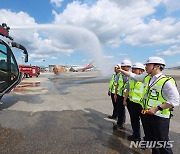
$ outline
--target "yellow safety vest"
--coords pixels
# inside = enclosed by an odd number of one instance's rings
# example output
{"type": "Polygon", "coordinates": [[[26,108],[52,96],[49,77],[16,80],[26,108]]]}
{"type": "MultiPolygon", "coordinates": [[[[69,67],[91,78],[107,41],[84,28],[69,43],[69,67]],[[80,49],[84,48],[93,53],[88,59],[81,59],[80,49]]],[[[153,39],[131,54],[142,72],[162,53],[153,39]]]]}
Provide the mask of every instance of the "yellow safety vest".
{"type": "Polygon", "coordinates": [[[111,79],[109,83],[109,89],[111,93],[115,93],[115,81],[114,83],[115,74],[113,74],[111,79]]]}
{"type": "Polygon", "coordinates": [[[119,76],[118,85],[117,94],[121,96],[125,96],[125,93],[127,89],[126,90],[127,82],[129,81],[124,82],[123,80],[123,76],[121,73],[119,76]]]}
{"type": "MultiPolygon", "coordinates": [[[[148,85],[150,81],[151,78],[149,74],[148,76],[145,77],[144,82],[144,97],[142,101],[144,109],[147,109],[153,107],[157,107],[157,106],[167,102],[167,100],[163,97],[162,93],[162,89],[165,83],[169,80],[171,80],[174,84],[176,83],[174,79],[172,77],[168,77],[166,76],[159,79],[155,84],[150,87],[148,87],[148,85]]],[[[163,111],[158,111],[154,114],[157,116],[165,118],[169,118],[170,116],[170,108],[166,109],[161,110],[163,111]]]]}
{"type": "Polygon", "coordinates": [[[142,105],[142,101],[144,90],[144,84],[142,82],[138,81],[137,80],[136,84],[134,79],[130,79],[129,82],[129,97],[130,101],[135,102],[133,103],[137,103],[141,105],[142,105]]]}

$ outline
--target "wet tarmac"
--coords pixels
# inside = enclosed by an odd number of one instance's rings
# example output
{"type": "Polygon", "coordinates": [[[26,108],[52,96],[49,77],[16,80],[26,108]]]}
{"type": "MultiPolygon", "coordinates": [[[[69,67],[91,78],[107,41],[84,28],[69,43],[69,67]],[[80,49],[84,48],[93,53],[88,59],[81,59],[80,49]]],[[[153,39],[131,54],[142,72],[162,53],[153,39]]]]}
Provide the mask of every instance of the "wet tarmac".
{"type": "MultiPolygon", "coordinates": [[[[125,128],[121,131],[113,129],[113,121],[108,120],[107,117],[112,111],[112,106],[110,98],[107,95],[109,77],[102,77],[99,73],[86,72],[88,73],[78,73],[62,74],[58,76],[51,74],[43,74],[38,78],[26,79],[9,94],[2,99],[4,103],[0,108],[0,153],[7,154],[11,153],[16,154],[30,154],[34,153],[41,154],[91,154],[139,154],[137,153],[147,154],[151,153],[150,150],[144,150],[132,148],[129,148],[130,144],[126,137],[132,133],[129,117],[127,112],[127,118],[125,128]]],[[[174,110],[174,116],[171,121],[170,134],[170,139],[174,141],[173,150],[175,154],[179,154],[180,132],[180,111],[179,107],[174,110]]],[[[179,90],[180,92],[180,79],[178,75],[176,77],[179,90]]]]}

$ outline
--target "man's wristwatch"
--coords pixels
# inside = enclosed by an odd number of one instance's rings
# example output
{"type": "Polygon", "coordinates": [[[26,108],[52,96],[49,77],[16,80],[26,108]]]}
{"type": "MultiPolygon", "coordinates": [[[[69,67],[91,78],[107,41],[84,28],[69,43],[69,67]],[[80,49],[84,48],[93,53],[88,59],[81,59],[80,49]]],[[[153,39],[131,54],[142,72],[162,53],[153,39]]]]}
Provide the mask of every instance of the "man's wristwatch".
{"type": "Polygon", "coordinates": [[[157,106],[158,110],[162,111],[164,109],[159,106],[157,106]]]}

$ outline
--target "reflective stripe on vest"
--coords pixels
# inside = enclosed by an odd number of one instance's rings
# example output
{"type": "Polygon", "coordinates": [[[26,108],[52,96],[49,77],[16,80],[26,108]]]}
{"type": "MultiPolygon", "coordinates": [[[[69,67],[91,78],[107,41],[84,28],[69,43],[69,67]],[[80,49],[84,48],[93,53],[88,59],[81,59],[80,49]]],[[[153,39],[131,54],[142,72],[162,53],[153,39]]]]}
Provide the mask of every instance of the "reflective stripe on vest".
{"type": "Polygon", "coordinates": [[[127,80],[124,84],[123,89],[123,96],[124,98],[127,88],[128,81],[127,80]]]}
{"type": "Polygon", "coordinates": [[[143,83],[138,81],[137,80],[136,84],[134,79],[130,79],[129,84],[129,89],[130,87],[129,92],[129,97],[130,101],[137,103],[140,103],[138,104],[142,105],[142,101],[141,101],[143,97],[144,89],[144,85],[143,83]]]}
{"type": "MultiPolygon", "coordinates": [[[[168,80],[172,80],[174,84],[175,83],[174,79],[170,77],[163,77],[158,80],[152,87],[148,87],[148,83],[149,83],[151,77],[150,76],[146,76],[144,80],[145,87],[144,90],[144,100],[143,98],[144,108],[147,109],[153,107],[157,107],[157,106],[162,104],[168,101],[163,97],[162,93],[162,89],[166,81],[167,82],[168,80]]],[[[167,109],[163,109],[163,111],[158,111],[154,114],[160,117],[169,118],[170,116],[170,110],[169,108],[167,109]]]]}
{"type": "Polygon", "coordinates": [[[124,83],[123,79],[123,75],[121,73],[119,76],[118,85],[117,94],[121,96],[124,96],[125,94],[127,82],[124,83]]]}
{"type": "Polygon", "coordinates": [[[113,74],[111,79],[109,83],[109,89],[111,93],[115,93],[115,83],[114,82],[115,74],[113,74]]]}

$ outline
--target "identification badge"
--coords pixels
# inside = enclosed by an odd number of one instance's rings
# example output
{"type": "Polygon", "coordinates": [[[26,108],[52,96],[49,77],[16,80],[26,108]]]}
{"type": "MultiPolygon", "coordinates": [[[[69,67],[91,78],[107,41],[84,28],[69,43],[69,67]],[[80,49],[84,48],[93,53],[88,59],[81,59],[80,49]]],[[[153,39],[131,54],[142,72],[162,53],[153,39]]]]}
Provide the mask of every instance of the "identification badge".
{"type": "Polygon", "coordinates": [[[156,94],[156,90],[154,89],[152,89],[151,95],[154,96],[158,95],[156,94]]]}

